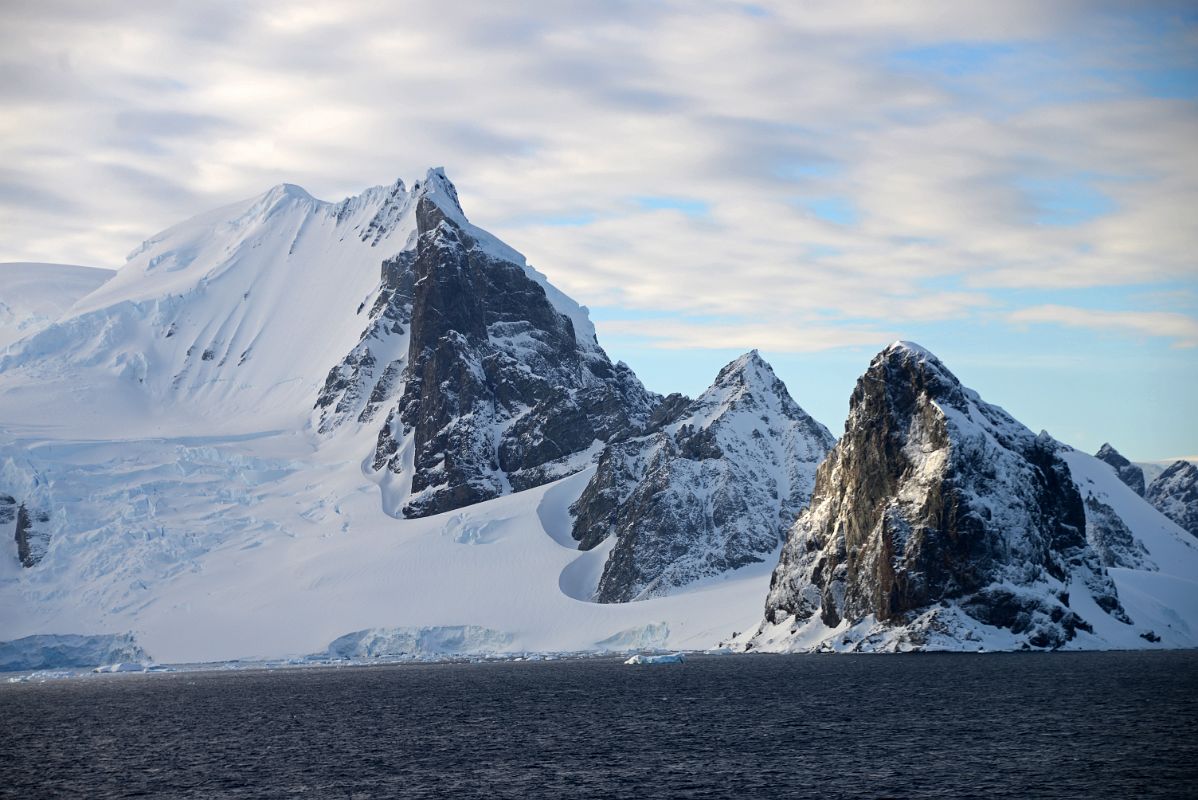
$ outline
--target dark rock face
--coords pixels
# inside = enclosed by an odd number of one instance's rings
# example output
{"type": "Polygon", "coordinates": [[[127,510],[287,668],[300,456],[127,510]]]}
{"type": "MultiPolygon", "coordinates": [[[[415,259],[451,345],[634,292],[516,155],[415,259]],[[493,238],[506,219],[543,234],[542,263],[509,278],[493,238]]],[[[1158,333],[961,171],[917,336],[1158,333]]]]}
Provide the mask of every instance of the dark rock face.
{"type": "Polygon", "coordinates": [[[844,435],[817,472],[813,499],[791,530],[767,598],[766,621],[776,625],[792,619],[796,625],[816,617],[829,627],[872,619],[894,628],[907,626],[909,641],[918,646],[937,631],[937,617],[951,607],[979,623],[1007,628],[1032,647],[1057,647],[1088,626],[1069,609],[1068,589],[1075,581],[1083,583],[1107,613],[1126,622],[1112,583],[1095,552],[1087,546],[1085,507],[1054,441],[1044,433],[1037,437],[1003,411],[963,386],[934,356],[916,345],[897,343],[876,356],[852,394],[844,435]]]}
{"type": "Polygon", "coordinates": [[[0,495],[0,524],[15,522],[14,536],[17,548],[17,557],[24,567],[31,568],[37,565],[44,557],[49,547],[50,537],[49,525],[51,521],[50,513],[42,510],[29,510],[24,503],[15,506],[16,500],[8,495],[0,495]]]}
{"type": "Polygon", "coordinates": [[[1104,443],[1096,454],[1096,458],[1105,462],[1114,468],[1121,481],[1142,497],[1145,493],[1145,479],[1143,470],[1125,458],[1108,443],[1104,443]]]}
{"type": "Polygon", "coordinates": [[[628,367],[611,363],[596,341],[585,311],[560,294],[523,263],[523,257],[466,220],[453,186],[440,170],[430,170],[425,181],[406,190],[401,182],[388,189],[380,209],[358,234],[366,242],[399,241],[395,230],[409,230],[403,251],[383,262],[379,288],[357,311],[370,310],[359,343],[330,371],[315,403],[314,425],[320,433],[375,431],[369,465],[389,488],[388,511],[421,518],[552,481],[586,467],[603,443],[645,431],[661,398],[646,391],[628,367]]]}
{"type": "Polygon", "coordinates": [[[1158,476],[1146,490],[1145,498],[1164,515],[1194,536],[1198,537],[1198,467],[1187,461],[1177,461],[1158,476]]]}
{"type": "Polygon", "coordinates": [[[358,344],[342,361],[331,369],[317,398],[315,407],[319,412],[318,430],[322,433],[329,433],[352,419],[362,424],[371,422],[383,404],[393,399],[399,390],[408,355],[408,327],[411,321],[414,278],[412,268],[415,254],[405,251],[383,262],[379,287],[368,314],[368,322],[358,344]]]}
{"type": "MultiPolygon", "coordinates": [[[[419,194],[415,211],[418,235],[379,319],[391,319],[390,326],[410,323],[403,391],[377,438],[373,466],[403,473],[403,442],[410,436],[412,451],[410,496],[402,511],[406,517],[421,517],[446,511],[556,479],[586,466],[593,444],[643,429],[659,399],[645,390],[627,367],[612,364],[594,340],[580,340],[569,317],[557,310],[541,284],[531,278],[526,268],[475,237],[456,204],[456,194],[442,176],[432,176],[438,200],[419,194]]],[[[358,393],[377,372],[378,362],[364,364],[366,350],[331,373],[325,406],[358,393]]],[[[395,384],[396,370],[384,370],[379,380],[387,385],[370,396],[384,398],[395,384]]]]}
{"type": "Polygon", "coordinates": [[[810,496],[816,466],[835,442],[830,433],[797,405],[769,367],[754,350],[723,368],[712,387],[692,403],[677,394],[667,398],[655,412],[650,433],[613,443],[604,450],[595,474],[572,509],[575,519],[572,533],[582,549],[592,549],[614,534],[616,539],[593,598],[600,602],[625,602],[667,593],[677,587],[759,561],[775,551],[785,531],[810,496]]]}
{"type": "Polygon", "coordinates": [[[1158,568],[1152,561],[1145,547],[1133,534],[1121,517],[1108,505],[1092,495],[1085,498],[1086,524],[1086,534],[1088,543],[1097,554],[1104,566],[1154,570],[1158,568]]]}

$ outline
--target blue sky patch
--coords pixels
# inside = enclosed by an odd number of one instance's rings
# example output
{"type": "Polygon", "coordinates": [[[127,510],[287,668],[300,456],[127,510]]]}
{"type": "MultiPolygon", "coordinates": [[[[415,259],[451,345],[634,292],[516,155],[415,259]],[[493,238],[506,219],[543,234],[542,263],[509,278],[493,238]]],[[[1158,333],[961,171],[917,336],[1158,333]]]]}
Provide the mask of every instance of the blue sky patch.
{"type": "Polygon", "coordinates": [[[635,203],[642,209],[651,210],[676,210],[691,216],[705,216],[709,213],[710,207],[708,203],[698,199],[669,196],[641,196],[633,198],[635,203]]]}
{"type": "Polygon", "coordinates": [[[1025,177],[1017,180],[1016,185],[1026,196],[1033,209],[1035,223],[1040,225],[1061,226],[1077,225],[1100,217],[1115,210],[1114,202],[1084,179],[1075,177],[1065,178],[1033,178],[1025,177]]]}
{"type": "Polygon", "coordinates": [[[844,197],[828,196],[826,197],[809,197],[796,199],[797,204],[816,217],[824,221],[840,225],[851,225],[859,221],[860,216],[855,206],[850,199],[844,197]]]}

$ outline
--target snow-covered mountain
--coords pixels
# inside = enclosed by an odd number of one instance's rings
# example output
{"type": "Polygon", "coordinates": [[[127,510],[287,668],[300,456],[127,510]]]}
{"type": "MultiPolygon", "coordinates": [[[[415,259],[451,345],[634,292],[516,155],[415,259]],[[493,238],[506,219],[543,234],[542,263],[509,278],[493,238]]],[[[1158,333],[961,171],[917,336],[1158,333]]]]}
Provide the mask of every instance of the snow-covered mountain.
{"type": "Polygon", "coordinates": [[[1095,457],[1111,466],[1122,481],[1167,517],[1198,538],[1198,467],[1186,460],[1179,460],[1165,466],[1166,462],[1159,464],[1144,465],[1130,462],[1108,443],[1100,448],[1095,457]]]}
{"type": "Polygon", "coordinates": [[[1043,433],[1038,436],[966,387],[932,354],[912,343],[898,342],[880,353],[856,384],[844,435],[818,471],[813,499],[791,531],[771,583],[764,621],[740,640],[743,645],[765,650],[844,649],[1131,647],[1160,642],[1175,646],[1197,645],[1198,545],[1144,502],[1103,462],[1070,450],[1043,433]]]}
{"type": "Polygon", "coordinates": [[[1145,498],[1164,515],[1194,536],[1198,538],[1198,467],[1187,461],[1179,460],[1167,468],[1151,482],[1145,493],[1145,498]]]}
{"type": "Polygon", "coordinates": [[[600,602],[624,602],[666,593],[674,588],[774,557],[783,535],[811,494],[816,467],[836,439],[797,405],[767,363],[754,350],[724,367],[711,387],[692,403],[675,396],[662,406],[652,434],[625,439],[604,449],[595,473],[572,510],[576,514],[572,534],[583,549],[593,549],[604,559],[594,599],[600,602]]]}
{"type": "Polygon", "coordinates": [[[758,649],[907,643],[951,647],[1040,645],[1078,647],[1192,646],[1198,642],[1198,543],[1120,482],[1109,465],[1030,432],[964,388],[934,358],[910,345],[888,351],[858,387],[845,437],[816,471],[834,439],[803,411],[755,351],[735,360],[697,400],[648,393],[629,368],[607,359],[584,308],[557,290],[510,247],[468,221],[445,173],[433,169],[409,188],[401,181],[331,204],[289,184],[183,223],[147,240],[111,279],[67,292],[33,331],[0,352],[0,534],[11,543],[0,564],[0,641],[35,636],[0,653],[139,653],[165,662],[286,656],[441,656],[454,653],[705,648],[758,623],[767,592],[775,613],[751,640],[758,649]],[[778,544],[815,484],[817,500],[791,532],[770,591],[778,544]],[[849,529],[862,540],[857,551],[827,545],[849,529]],[[890,551],[901,543],[904,562],[888,570],[890,551]],[[808,569],[814,556],[827,557],[828,571],[808,569]],[[803,626],[785,619],[811,610],[803,626]]]}
{"type": "MultiPolygon", "coordinates": [[[[334,640],[446,646],[557,650],[710,645],[754,613],[771,563],[753,562],[723,573],[714,566],[682,596],[658,596],[638,604],[579,603],[596,590],[595,553],[579,553],[569,509],[587,485],[606,446],[635,437],[680,409],[644,389],[628,367],[608,361],[583,308],[554,288],[514,250],[468,222],[444,172],[434,169],[409,189],[401,181],[331,204],[289,184],[175,226],[145,242],[111,280],[80,299],[59,320],[13,345],[0,361],[0,484],[12,558],[0,559],[0,639],[40,634],[120,635],[129,630],[155,659],[188,660],[325,652],[334,640]]],[[[765,538],[775,541],[781,504],[797,505],[797,489],[788,485],[754,516],[768,522],[765,538]]]]}
{"type": "Polygon", "coordinates": [[[445,172],[435,168],[409,189],[400,181],[336,203],[319,201],[297,186],[282,184],[256,198],[202,215],[145,241],[113,279],[78,302],[67,318],[17,345],[0,363],[5,379],[0,396],[24,407],[54,387],[65,399],[42,409],[48,416],[84,413],[108,429],[143,431],[151,418],[161,429],[224,433],[299,427],[298,409],[312,409],[318,432],[357,437],[383,490],[387,512],[415,516],[441,512],[570,474],[585,466],[594,446],[626,430],[640,430],[659,398],[645,390],[629,368],[606,359],[584,309],[550,285],[519,253],[468,222],[445,172]],[[77,408],[82,395],[107,397],[110,402],[77,408]]]}
{"type": "MultiPolygon", "coordinates": [[[[316,405],[328,407],[339,390],[338,409],[351,397],[361,397],[378,368],[382,374],[369,393],[370,401],[381,400],[404,384],[377,440],[371,467],[398,475],[399,493],[387,506],[410,517],[427,516],[532,487],[576,472],[589,463],[593,448],[614,437],[642,430],[660,398],[646,391],[626,365],[613,365],[599,346],[585,312],[529,270],[521,256],[466,222],[453,190],[441,173],[431,173],[425,185],[439,187],[413,199],[415,245],[389,263],[397,276],[383,276],[395,287],[370,328],[354,351],[332,373],[316,405]],[[395,352],[407,319],[407,356],[395,352]],[[390,345],[392,357],[381,361],[370,348],[390,345]],[[376,319],[392,320],[381,336],[376,319]]],[[[336,421],[325,417],[325,428],[336,421]]]]}
{"type": "Polygon", "coordinates": [[[70,265],[20,262],[16,263],[0,263],[0,353],[12,342],[32,335],[63,316],[77,300],[93,291],[115,274],[112,270],[70,265]]]}

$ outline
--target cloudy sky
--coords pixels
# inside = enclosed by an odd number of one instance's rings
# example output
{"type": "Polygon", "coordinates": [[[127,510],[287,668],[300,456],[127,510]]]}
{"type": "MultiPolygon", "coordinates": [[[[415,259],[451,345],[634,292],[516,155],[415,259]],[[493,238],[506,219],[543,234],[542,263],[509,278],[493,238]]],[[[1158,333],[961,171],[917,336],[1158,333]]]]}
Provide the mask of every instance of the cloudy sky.
{"type": "Polygon", "coordinates": [[[913,339],[937,352],[962,379],[1033,426],[1090,451],[1108,439],[1133,458],[1156,459],[1198,453],[1198,18],[1193,4],[1072,2],[523,2],[515,13],[498,4],[439,2],[207,3],[6,1],[0,43],[0,258],[118,267],[137,243],[174,222],[287,181],[332,200],[444,164],[472,220],[521,250],[560,287],[591,308],[604,346],[658,391],[700,392],[723,363],[751,346],[761,349],[805,408],[839,432],[853,383],[875,351],[897,337],[913,339]]]}

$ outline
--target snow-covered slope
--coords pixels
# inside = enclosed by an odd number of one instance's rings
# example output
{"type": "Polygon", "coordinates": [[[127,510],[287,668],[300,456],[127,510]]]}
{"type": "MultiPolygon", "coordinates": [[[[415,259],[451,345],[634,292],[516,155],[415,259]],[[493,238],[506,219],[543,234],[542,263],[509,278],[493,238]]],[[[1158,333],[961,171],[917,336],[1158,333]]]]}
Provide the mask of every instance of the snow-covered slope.
{"type": "Polygon", "coordinates": [[[0,263],[0,354],[10,343],[37,333],[65,314],[75,302],[98,288],[115,274],[112,270],[70,265],[20,262],[0,263]]]}
{"type": "MultiPolygon", "coordinates": [[[[1198,541],[1141,497],[1107,464],[1082,452],[1065,448],[1061,453],[1086,504],[1088,532],[1093,524],[1100,524],[1114,514],[1122,527],[1134,538],[1141,557],[1129,561],[1108,563],[1108,571],[1117,586],[1120,599],[1136,626],[1149,628],[1162,638],[1162,643],[1188,647],[1198,646],[1198,541]]],[[[1135,648],[1143,645],[1127,628],[1112,626],[1102,634],[1116,647],[1135,648]]]]}
{"type": "Polygon", "coordinates": [[[1143,468],[1131,462],[1123,456],[1109,443],[1104,443],[1095,455],[1097,459],[1106,463],[1112,467],[1121,480],[1138,494],[1143,496],[1146,488],[1145,475],[1143,468]]]}
{"type": "Polygon", "coordinates": [[[854,389],[844,435],[818,471],[813,501],[794,525],[772,580],[764,622],[740,642],[759,649],[935,649],[1181,646],[1198,646],[1198,552],[1178,536],[1180,532],[1135,495],[1105,463],[1069,450],[1044,433],[1037,435],[963,386],[934,355],[912,343],[897,342],[877,356],[854,389]],[[1082,493],[1070,468],[1076,463],[1085,477],[1082,493]],[[1165,574],[1158,565],[1166,558],[1172,564],[1165,574]]]}
{"type": "Polygon", "coordinates": [[[291,184],[191,220],[149,239],[113,278],[36,335],[17,343],[0,360],[0,491],[9,553],[0,560],[0,641],[36,634],[134,634],[153,659],[168,661],[295,655],[356,648],[483,646],[515,651],[707,646],[751,622],[771,566],[761,562],[643,604],[609,607],[576,599],[590,567],[570,537],[568,509],[587,483],[607,439],[640,431],[657,401],[625,366],[607,361],[584,309],[555,289],[514,250],[465,220],[453,186],[439,169],[408,189],[401,181],[334,204],[320,201],[291,184]],[[426,519],[398,519],[415,494],[426,519]],[[30,551],[22,567],[21,532],[30,551]]]}
{"type": "Polygon", "coordinates": [[[380,509],[377,486],[361,472],[356,456],[337,461],[301,433],[257,436],[124,439],[120,441],[23,439],[18,443],[49,477],[58,527],[42,564],[23,570],[11,553],[0,561],[0,642],[34,634],[133,632],[151,659],[166,663],[323,653],[337,639],[363,631],[389,631],[369,637],[430,642],[431,653],[458,640],[468,652],[579,651],[709,647],[757,617],[773,564],[759,563],[673,595],[637,603],[604,605],[576,600],[580,554],[571,538],[568,509],[589,479],[593,468],[556,482],[425,519],[394,519],[380,509]],[[492,632],[465,634],[463,625],[492,632]]]}
{"type": "Polygon", "coordinates": [[[612,444],[603,453],[596,472],[574,509],[573,535],[584,549],[599,548],[593,559],[605,556],[597,586],[588,586],[584,599],[594,598],[601,602],[624,602],[658,595],[748,564],[774,558],[783,535],[810,497],[817,465],[836,440],[796,404],[768,364],[754,350],[725,366],[712,386],[693,402],[667,401],[653,433],[612,444]]]}

